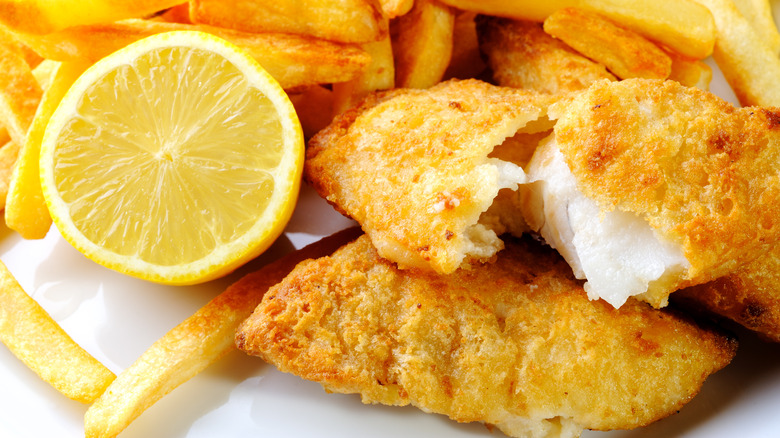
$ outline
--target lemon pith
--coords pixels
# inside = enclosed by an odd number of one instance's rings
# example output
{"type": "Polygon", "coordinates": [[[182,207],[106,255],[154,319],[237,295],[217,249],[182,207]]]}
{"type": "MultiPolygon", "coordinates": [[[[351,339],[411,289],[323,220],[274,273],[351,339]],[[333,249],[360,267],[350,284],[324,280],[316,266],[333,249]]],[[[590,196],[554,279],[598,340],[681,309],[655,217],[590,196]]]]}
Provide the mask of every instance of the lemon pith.
{"type": "Polygon", "coordinates": [[[95,64],[73,86],[59,106],[47,128],[41,151],[41,183],[52,217],[63,236],[85,255],[108,267],[149,280],[176,284],[195,283],[222,275],[265,250],[282,231],[292,212],[299,187],[303,153],[303,137],[293,108],[282,89],[257,63],[238,49],[213,36],[196,32],[175,32],[153,36],[129,46],[95,64]]]}

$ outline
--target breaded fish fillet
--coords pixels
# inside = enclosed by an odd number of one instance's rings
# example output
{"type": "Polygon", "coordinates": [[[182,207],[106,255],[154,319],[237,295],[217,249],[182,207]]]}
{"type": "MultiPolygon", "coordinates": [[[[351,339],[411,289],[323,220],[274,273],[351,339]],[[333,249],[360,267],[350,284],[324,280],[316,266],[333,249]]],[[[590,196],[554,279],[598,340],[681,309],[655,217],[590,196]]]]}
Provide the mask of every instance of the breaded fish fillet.
{"type": "Polygon", "coordinates": [[[704,284],[681,290],[672,295],[673,301],[696,311],[706,310],[734,321],[772,342],[780,342],[780,251],[776,248],[763,256],[758,258],[735,273],[704,284]]]}
{"type": "Polygon", "coordinates": [[[608,72],[604,66],[581,55],[543,30],[541,23],[486,16],[477,16],[477,27],[480,49],[493,73],[493,79],[499,85],[554,94],[581,90],[600,79],[617,80],[614,76],[608,72]]]}
{"type": "Polygon", "coordinates": [[[553,136],[540,145],[526,170],[531,181],[525,219],[569,260],[579,278],[587,278],[586,288],[593,298],[601,297],[618,307],[629,295],[637,295],[657,307],[666,305],[668,294],[677,289],[706,282],[730,273],[772,248],[780,236],[780,115],[779,109],[736,108],[712,94],[671,81],[631,80],[617,82],[599,81],[588,90],[550,108],[551,118],[557,118],[553,136]]]}
{"type": "MultiPolygon", "coordinates": [[[[304,172],[305,177],[317,191],[340,211],[358,221],[383,256],[405,267],[422,267],[446,274],[475,260],[488,260],[503,246],[494,231],[478,221],[502,188],[516,190],[518,183],[525,183],[525,174],[517,164],[488,156],[496,146],[523,128],[529,133],[547,130],[551,125],[544,117],[552,97],[526,91],[498,87],[474,80],[452,80],[425,90],[398,90],[371,96],[358,107],[343,114],[309,141],[304,172]]],[[[516,220],[524,222],[520,214],[516,220]]]]}
{"type": "Polygon", "coordinates": [[[602,301],[590,301],[564,261],[554,251],[528,238],[517,240],[510,238],[495,262],[448,275],[415,269],[401,270],[379,256],[365,235],[329,256],[301,263],[286,279],[268,291],[261,304],[239,330],[235,341],[240,349],[259,356],[282,370],[322,384],[326,391],[361,394],[363,402],[416,406],[427,412],[442,413],[460,422],[478,421],[495,425],[511,437],[577,437],[583,428],[603,430],[639,427],[676,412],[697,393],[706,377],[726,365],[735,353],[736,341],[700,327],[678,315],[631,299],[619,310],[602,301]]]}

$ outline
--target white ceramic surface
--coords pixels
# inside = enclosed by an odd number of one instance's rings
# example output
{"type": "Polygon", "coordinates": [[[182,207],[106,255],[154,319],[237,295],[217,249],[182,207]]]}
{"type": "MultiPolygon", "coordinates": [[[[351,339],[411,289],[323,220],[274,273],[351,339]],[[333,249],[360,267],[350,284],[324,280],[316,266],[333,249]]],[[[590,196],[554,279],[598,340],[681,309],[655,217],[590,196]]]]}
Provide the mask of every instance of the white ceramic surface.
{"type": "MultiPolygon", "coordinates": [[[[0,225],[0,257],[22,285],[83,347],[117,373],[131,364],[148,346],[245,273],[254,270],[282,254],[351,224],[305,186],[295,214],[284,235],[266,253],[227,278],[193,287],[165,287],[130,278],[98,266],[74,250],[53,228],[43,241],[26,241],[0,225]]],[[[499,437],[504,435],[478,424],[458,424],[439,415],[426,414],[412,407],[400,408],[362,405],[358,396],[326,394],[319,385],[280,372],[260,360],[236,351],[179,387],[143,414],[121,436],[125,438],[184,437],[419,437],[499,437]]],[[[762,342],[741,331],[742,343],[735,362],[708,380],[701,393],[678,414],[635,432],[585,432],[584,438],[669,437],[780,437],[780,346],[762,342]]],[[[66,399],[32,373],[5,348],[0,345],[0,438],[83,437],[84,405],[66,399]]],[[[718,74],[712,91],[733,101],[733,95],[718,74]]]]}

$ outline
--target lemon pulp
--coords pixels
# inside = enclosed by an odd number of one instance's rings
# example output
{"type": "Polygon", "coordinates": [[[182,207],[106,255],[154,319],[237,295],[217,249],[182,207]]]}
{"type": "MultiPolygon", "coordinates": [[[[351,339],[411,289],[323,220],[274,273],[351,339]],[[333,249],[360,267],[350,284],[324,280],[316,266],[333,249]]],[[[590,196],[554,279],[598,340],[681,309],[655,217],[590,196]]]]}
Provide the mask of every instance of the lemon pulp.
{"type": "MultiPolygon", "coordinates": [[[[278,98],[281,88],[261,89],[244,66],[204,48],[161,44],[104,69],[76,90],[74,100],[66,97],[52,120],[57,119],[44,141],[41,160],[42,182],[51,213],[64,237],[97,262],[129,274],[169,283],[192,283],[219,275],[263,251],[278,235],[290,216],[299,184],[302,150],[300,127],[288,100],[278,98]]],[[[258,83],[265,84],[271,77],[266,75],[258,83]]]]}

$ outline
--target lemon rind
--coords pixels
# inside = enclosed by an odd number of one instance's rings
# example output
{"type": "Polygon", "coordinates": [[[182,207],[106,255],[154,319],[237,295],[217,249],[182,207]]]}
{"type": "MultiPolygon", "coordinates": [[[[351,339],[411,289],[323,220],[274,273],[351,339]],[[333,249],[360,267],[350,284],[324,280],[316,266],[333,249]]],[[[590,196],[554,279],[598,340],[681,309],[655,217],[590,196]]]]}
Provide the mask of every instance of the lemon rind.
{"type": "Polygon", "coordinates": [[[55,224],[66,241],[90,259],[111,269],[133,276],[160,283],[182,285],[199,283],[223,276],[264,252],[281,234],[292,216],[300,187],[304,153],[302,130],[293,106],[283,89],[253,58],[234,45],[213,35],[196,31],[175,31],[147,37],[123,48],[96,63],[76,80],[52,116],[43,138],[40,158],[41,184],[46,202],[55,224]],[[236,66],[250,84],[266,95],[280,116],[284,138],[284,154],[278,167],[272,171],[276,186],[266,209],[253,226],[239,238],[220,247],[205,258],[179,265],[163,266],[147,262],[135,256],[126,256],[111,252],[90,241],[75,225],[69,216],[67,205],[58,194],[55,186],[52,162],[56,139],[71,115],[75,113],[81,97],[88,88],[108,72],[126,63],[125,59],[134,59],[153,50],[171,47],[183,47],[204,49],[221,56],[236,66]]]}

